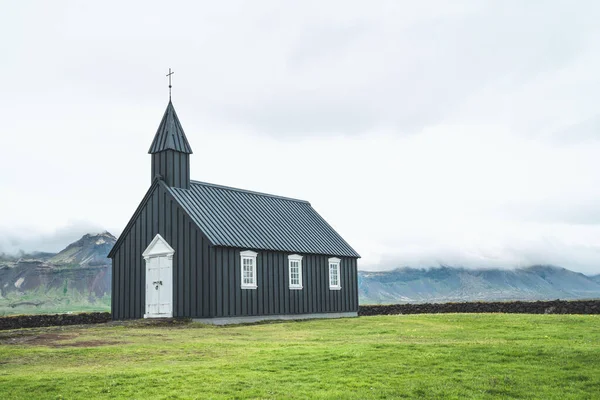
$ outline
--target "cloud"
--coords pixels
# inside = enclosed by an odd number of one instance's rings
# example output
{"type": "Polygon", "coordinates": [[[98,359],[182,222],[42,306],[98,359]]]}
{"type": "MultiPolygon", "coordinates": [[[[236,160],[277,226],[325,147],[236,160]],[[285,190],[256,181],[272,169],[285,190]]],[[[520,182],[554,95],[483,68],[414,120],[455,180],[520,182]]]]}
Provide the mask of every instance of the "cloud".
{"type": "MultiPolygon", "coordinates": [[[[509,2],[489,2],[484,5],[471,2],[452,10],[440,6],[440,11],[432,12],[440,3],[435,1],[425,10],[409,7],[393,7],[377,14],[358,12],[339,19],[329,18],[324,21],[319,14],[306,16],[301,29],[297,27],[300,15],[285,13],[280,18],[297,29],[285,30],[280,38],[268,40],[285,51],[270,53],[259,51],[261,67],[265,62],[277,67],[260,70],[253,62],[236,76],[229,77],[224,90],[233,85],[245,88],[212,104],[215,113],[228,121],[236,121],[259,132],[274,135],[368,134],[376,129],[388,129],[400,134],[414,133],[448,119],[478,119],[482,113],[488,122],[509,123],[514,130],[524,134],[538,133],[545,128],[564,130],[564,117],[557,112],[590,103],[563,80],[573,78],[579,62],[598,63],[585,57],[595,53],[595,43],[589,39],[599,33],[591,13],[566,12],[563,2],[547,2],[537,5],[509,2]],[[417,17],[412,21],[402,16],[412,11],[417,17]],[[551,97],[539,98],[544,91],[551,92],[551,97]]],[[[592,68],[577,72],[577,80],[588,85],[594,74],[592,68]]],[[[337,9],[329,3],[321,11],[327,15],[337,9]]],[[[276,33],[265,30],[260,34],[271,35],[276,33]]],[[[598,5],[589,4],[593,11],[598,5]]],[[[587,111],[581,109],[584,119],[587,111]]]]}
{"type": "MultiPolygon", "coordinates": [[[[413,232],[399,240],[391,247],[381,252],[382,256],[378,260],[362,266],[368,270],[388,270],[406,266],[423,268],[436,267],[443,265],[473,269],[492,268],[510,269],[535,265],[554,265],[591,275],[598,274],[600,270],[600,241],[588,239],[592,237],[596,238],[600,236],[600,226],[575,227],[562,224],[532,224],[524,223],[503,225],[496,222],[492,228],[481,226],[465,226],[450,228],[443,235],[419,232],[413,232]]],[[[491,221],[480,221],[482,225],[491,221]]]]}
{"type": "Polygon", "coordinates": [[[0,231],[0,253],[15,254],[22,252],[42,251],[45,252],[57,252],[61,250],[87,233],[98,233],[103,231],[102,227],[95,223],[87,221],[70,221],[65,225],[50,231],[40,231],[39,228],[33,227],[25,228],[21,227],[18,231],[4,229],[0,231]]]}
{"type": "Polygon", "coordinates": [[[600,101],[599,2],[443,1],[421,2],[383,1],[368,5],[358,1],[303,2],[293,5],[281,2],[176,3],[167,15],[162,1],[93,4],[67,1],[57,5],[13,3],[0,17],[0,33],[12,39],[1,44],[6,61],[0,64],[0,73],[6,77],[0,107],[9,116],[3,119],[3,144],[0,149],[0,250],[57,250],[87,231],[107,229],[116,235],[128,221],[150,184],[150,161],[146,152],[167,103],[166,70],[174,68],[173,99],[194,153],[190,162],[194,179],[306,199],[363,255],[360,268],[391,268],[403,265],[455,264],[476,267],[550,263],[582,271],[600,271],[600,174],[599,105],[600,101]]]}

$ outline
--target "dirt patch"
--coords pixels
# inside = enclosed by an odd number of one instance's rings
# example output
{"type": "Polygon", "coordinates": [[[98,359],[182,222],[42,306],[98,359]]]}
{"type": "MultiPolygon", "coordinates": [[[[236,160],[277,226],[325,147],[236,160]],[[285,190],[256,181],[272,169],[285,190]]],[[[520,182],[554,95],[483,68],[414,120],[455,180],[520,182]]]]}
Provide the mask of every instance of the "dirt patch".
{"type": "Polygon", "coordinates": [[[63,334],[53,333],[49,333],[47,334],[43,334],[35,336],[33,340],[37,343],[42,344],[63,340],[66,340],[74,338],[78,336],[79,335],[73,334],[63,334]]]}
{"type": "Polygon", "coordinates": [[[152,328],[157,327],[163,327],[184,328],[188,327],[192,320],[188,318],[161,318],[159,319],[141,319],[135,320],[123,321],[121,322],[125,324],[137,328],[143,328],[148,327],[152,328]]]}
{"type": "Polygon", "coordinates": [[[124,343],[119,341],[101,340],[94,340],[70,342],[66,343],[63,341],[71,340],[76,338],[80,335],[74,334],[46,333],[48,334],[17,335],[0,338],[0,344],[17,345],[44,346],[56,348],[71,347],[96,347],[124,343]]]}
{"type": "Polygon", "coordinates": [[[5,336],[0,339],[0,344],[27,345],[50,345],[58,342],[59,341],[72,339],[78,336],[74,334],[67,334],[49,333],[47,334],[41,334],[37,335],[33,334],[9,335],[5,336]]]}
{"type": "Polygon", "coordinates": [[[91,340],[87,341],[82,341],[67,343],[55,343],[48,346],[53,347],[97,347],[125,343],[118,341],[96,340],[91,340]]]}

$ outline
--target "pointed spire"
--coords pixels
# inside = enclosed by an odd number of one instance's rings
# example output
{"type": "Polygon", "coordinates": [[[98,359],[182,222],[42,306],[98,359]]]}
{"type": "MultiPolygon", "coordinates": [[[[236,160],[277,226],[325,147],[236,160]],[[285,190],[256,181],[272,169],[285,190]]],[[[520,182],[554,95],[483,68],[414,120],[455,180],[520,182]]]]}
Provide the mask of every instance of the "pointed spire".
{"type": "Polygon", "coordinates": [[[152,154],[171,149],[182,153],[191,154],[192,150],[188,142],[171,100],[170,99],[168,105],[150,148],[148,153],[152,154]]]}

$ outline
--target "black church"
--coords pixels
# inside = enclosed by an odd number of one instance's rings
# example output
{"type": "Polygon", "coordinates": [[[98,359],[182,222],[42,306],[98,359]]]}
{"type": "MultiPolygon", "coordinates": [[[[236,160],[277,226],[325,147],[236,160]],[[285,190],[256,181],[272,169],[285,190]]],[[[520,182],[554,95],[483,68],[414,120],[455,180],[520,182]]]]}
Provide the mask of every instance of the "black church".
{"type": "Polygon", "coordinates": [[[152,184],[107,257],[112,258],[112,319],[186,317],[203,322],[219,324],[275,319],[331,318],[357,316],[358,306],[357,260],[360,256],[306,201],[190,180],[190,157],[192,150],[170,100],[150,148],[152,184]]]}

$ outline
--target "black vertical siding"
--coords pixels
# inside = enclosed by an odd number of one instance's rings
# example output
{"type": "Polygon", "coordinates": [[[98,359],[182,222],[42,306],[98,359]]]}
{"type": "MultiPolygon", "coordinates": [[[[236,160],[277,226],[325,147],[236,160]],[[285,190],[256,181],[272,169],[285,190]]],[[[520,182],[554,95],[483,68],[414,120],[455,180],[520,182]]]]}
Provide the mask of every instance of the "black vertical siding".
{"type": "Polygon", "coordinates": [[[214,265],[210,269],[210,273],[216,272],[216,278],[211,281],[214,285],[216,305],[213,309],[212,317],[290,314],[341,312],[354,312],[358,310],[357,291],[358,293],[356,259],[352,258],[341,258],[340,270],[341,290],[329,290],[328,261],[329,256],[319,255],[303,255],[303,290],[289,290],[289,278],[288,257],[291,253],[268,251],[258,251],[257,262],[257,289],[241,289],[240,249],[216,247],[211,249],[214,265]]]}
{"type": "Polygon", "coordinates": [[[113,258],[113,284],[111,305],[113,318],[118,320],[136,318],[142,318],[145,311],[145,261],[141,255],[158,232],[175,250],[173,261],[173,316],[204,317],[211,316],[203,300],[210,298],[209,286],[205,284],[204,278],[208,273],[208,256],[210,243],[178,205],[161,186],[157,185],[142,208],[137,214],[113,258]]]}
{"type": "MultiPolygon", "coordinates": [[[[201,315],[210,316],[210,268],[208,267],[210,264],[210,250],[206,249],[208,250],[202,252],[202,265],[207,266],[204,268],[202,268],[202,277],[201,281],[202,293],[202,309],[201,315]]],[[[208,246],[207,239],[201,236],[202,249],[208,246]]]]}
{"type": "MultiPolygon", "coordinates": [[[[186,266],[189,272],[189,280],[188,293],[192,296],[191,301],[191,308],[189,311],[189,315],[197,315],[197,299],[201,296],[199,296],[197,275],[197,268],[193,268],[192,262],[188,262],[186,266]]],[[[195,239],[197,232],[193,225],[191,221],[188,221],[188,229],[192,234],[186,238],[186,247],[190,253],[189,254],[189,261],[197,260],[195,241],[195,239]]]]}
{"type": "MultiPolygon", "coordinates": [[[[118,289],[117,289],[119,296],[119,303],[117,304],[117,308],[119,315],[124,316],[125,312],[125,304],[126,304],[124,292],[125,281],[124,276],[125,268],[117,268],[118,273],[117,274],[119,279],[118,284],[118,289]]],[[[117,253],[117,260],[119,261],[119,265],[125,265],[125,251],[117,253]]]]}
{"type": "Polygon", "coordinates": [[[179,207],[173,207],[176,212],[177,228],[175,232],[177,240],[170,242],[175,244],[174,249],[179,253],[178,262],[179,267],[174,269],[174,274],[176,274],[177,279],[177,283],[173,286],[177,288],[177,290],[173,292],[177,299],[173,304],[177,306],[173,314],[179,316],[185,316],[184,309],[184,301],[185,289],[184,285],[185,255],[184,242],[186,236],[190,233],[184,231],[185,225],[183,218],[183,213],[179,207]]]}
{"type": "Polygon", "coordinates": [[[161,176],[168,186],[180,188],[189,189],[190,183],[190,165],[189,154],[179,152],[172,150],[166,150],[152,154],[151,171],[151,179],[153,180],[157,174],[161,176]]]}

